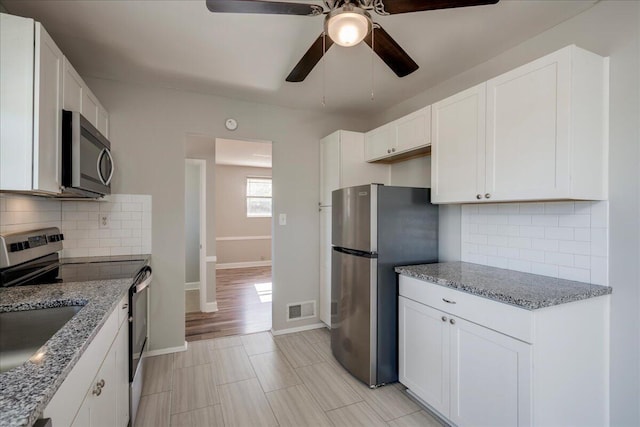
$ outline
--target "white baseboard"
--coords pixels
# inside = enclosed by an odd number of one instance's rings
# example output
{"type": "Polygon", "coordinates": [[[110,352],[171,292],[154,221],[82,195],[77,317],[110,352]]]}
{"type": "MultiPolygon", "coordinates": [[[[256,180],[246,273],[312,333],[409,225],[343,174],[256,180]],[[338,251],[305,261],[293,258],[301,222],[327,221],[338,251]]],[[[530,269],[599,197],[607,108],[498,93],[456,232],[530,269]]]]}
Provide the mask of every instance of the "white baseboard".
{"type": "Polygon", "coordinates": [[[189,282],[185,283],[185,290],[189,291],[192,290],[199,290],[200,284],[200,282],[189,282]]]}
{"type": "Polygon", "coordinates": [[[217,312],[218,310],[217,300],[213,302],[210,302],[205,304],[204,310],[201,311],[203,312],[209,313],[213,312],[217,312]]]}
{"type": "Polygon", "coordinates": [[[187,341],[185,341],[183,346],[171,347],[167,348],[148,351],[144,351],[143,358],[150,357],[167,354],[186,351],[188,347],[188,345],[187,341]]]}
{"type": "Polygon", "coordinates": [[[272,264],[271,260],[267,260],[263,261],[240,262],[234,263],[220,263],[216,264],[216,269],[234,269],[241,268],[256,267],[271,266],[272,264]]]}
{"type": "Polygon", "coordinates": [[[271,332],[274,336],[288,334],[298,332],[315,329],[323,328],[327,328],[327,325],[321,322],[322,323],[317,323],[309,325],[302,326],[291,328],[277,330],[271,329],[271,332]]]}

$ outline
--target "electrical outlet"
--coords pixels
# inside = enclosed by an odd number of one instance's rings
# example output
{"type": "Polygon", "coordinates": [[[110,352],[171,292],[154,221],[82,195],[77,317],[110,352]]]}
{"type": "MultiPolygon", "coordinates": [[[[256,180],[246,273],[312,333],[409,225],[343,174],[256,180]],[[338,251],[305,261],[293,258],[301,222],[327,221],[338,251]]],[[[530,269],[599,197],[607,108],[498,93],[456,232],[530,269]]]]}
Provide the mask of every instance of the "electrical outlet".
{"type": "Polygon", "coordinates": [[[110,214],[105,213],[101,213],[99,216],[99,228],[102,229],[106,229],[110,228],[110,222],[111,224],[110,218],[110,214]]]}

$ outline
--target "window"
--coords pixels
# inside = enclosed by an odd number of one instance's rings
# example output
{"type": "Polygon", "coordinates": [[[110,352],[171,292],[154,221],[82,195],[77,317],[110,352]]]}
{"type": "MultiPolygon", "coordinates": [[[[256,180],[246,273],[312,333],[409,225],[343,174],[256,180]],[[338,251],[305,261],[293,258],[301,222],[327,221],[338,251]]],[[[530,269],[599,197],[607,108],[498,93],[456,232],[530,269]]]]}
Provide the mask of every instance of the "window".
{"type": "Polygon", "coordinates": [[[272,217],[272,179],[267,177],[247,177],[247,189],[246,193],[247,201],[247,217],[272,217]]]}

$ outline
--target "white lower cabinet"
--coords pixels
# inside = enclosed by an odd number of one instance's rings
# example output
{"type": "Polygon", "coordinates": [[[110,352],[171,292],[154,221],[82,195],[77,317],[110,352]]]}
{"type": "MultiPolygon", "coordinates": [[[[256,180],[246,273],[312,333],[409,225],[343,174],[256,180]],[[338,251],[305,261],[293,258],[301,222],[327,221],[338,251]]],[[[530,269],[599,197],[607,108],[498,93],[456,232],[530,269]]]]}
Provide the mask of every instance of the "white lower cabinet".
{"type": "Polygon", "coordinates": [[[97,334],[44,410],[43,417],[51,418],[54,427],[94,427],[98,426],[111,427],[126,427],[129,420],[128,344],[128,323],[123,313],[128,310],[127,302],[128,298],[124,297],[97,334]]]}
{"type": "Polygon", "coordinates": [[[609,309],[609,295],[535,310],[522,309],[413,278],[400,276],[399,319],[399,381],[424,403],[452,424],[458,426],[557,426],[561,425],[606,426],[609,421],[608,351],[609,309]]]}

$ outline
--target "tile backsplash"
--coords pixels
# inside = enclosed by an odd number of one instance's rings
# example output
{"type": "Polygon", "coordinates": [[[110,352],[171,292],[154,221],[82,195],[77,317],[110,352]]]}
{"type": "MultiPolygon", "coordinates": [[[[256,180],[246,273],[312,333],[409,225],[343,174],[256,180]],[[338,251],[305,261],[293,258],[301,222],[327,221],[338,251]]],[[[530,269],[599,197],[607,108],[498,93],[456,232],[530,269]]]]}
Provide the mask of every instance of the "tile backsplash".
{"type": "Polygon", "coordinates": [[[608,285],[608,201],[578,201],[574,202],[517,203],[462,205],[461,259],[463,261],[554,277],[603,285],[608,285]]]}
{"type": "Polygon", "coordinates": [[[123,195],[119,194],[108,196],[99,201],[70,201],[4,194],[0,196],[0,232],[7,233],[46,227],[59,227],[65,236],[63,257],[122,255],[145,253],[151,253],[151,225],[152,221],[151,196],[143,195],[123,195]],[[107,216],[107,225],[101,225],[103,216],[107,216]]]}

